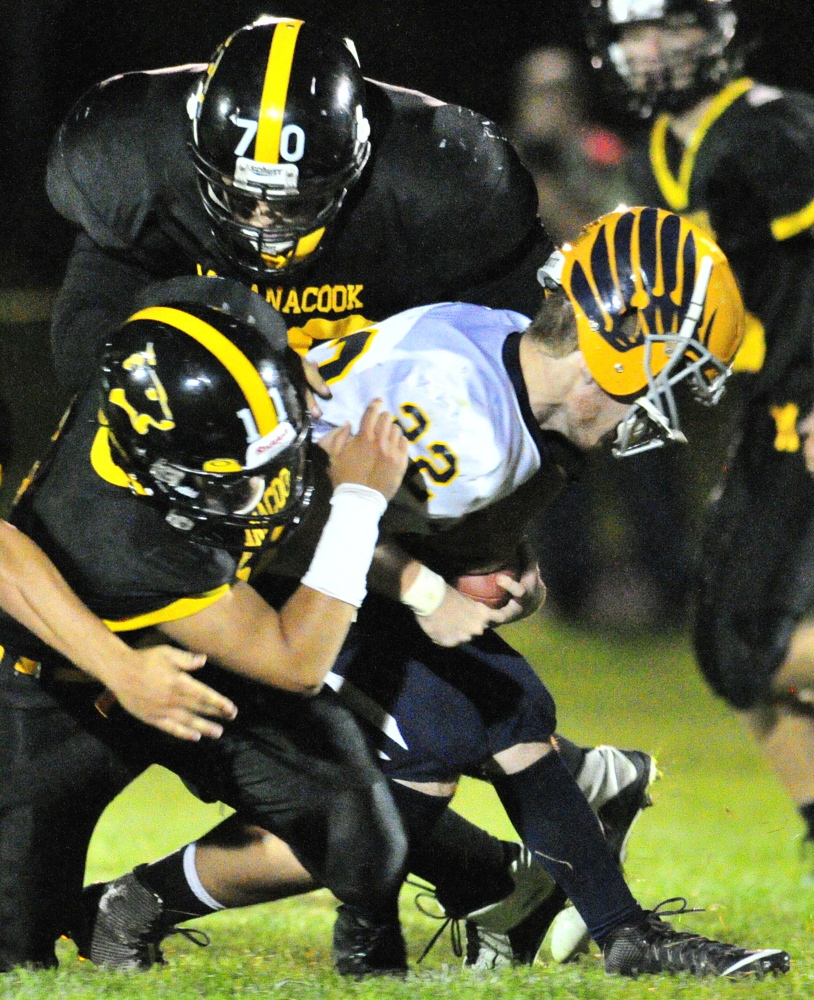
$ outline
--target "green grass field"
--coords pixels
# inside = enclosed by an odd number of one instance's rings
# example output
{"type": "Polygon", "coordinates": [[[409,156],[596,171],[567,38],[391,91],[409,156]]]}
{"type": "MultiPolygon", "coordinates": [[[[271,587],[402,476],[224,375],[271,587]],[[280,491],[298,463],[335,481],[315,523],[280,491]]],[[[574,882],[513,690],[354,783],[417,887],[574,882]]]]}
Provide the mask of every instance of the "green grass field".
{"type": "MultiPolygon", "coordinates": [[[[0,978],[0,996],[34,1000],[86,997],[135,998],[262,997],[457,998],[515,1000],[556,998],[721,997],[747,996],[810,997],[814,994],[814,884],[804,885],[809,870],[800,856],[801,828],[795,812],[730,713],[708,693],[694,667],[685,640],[602,640],[540,620],[513,627],[510,639],[537,665],[558,700],[560,729],[573,739],[646,749],[656,755],[664,777],[655,787],[655,807],[642,815],[631,842],[627,870],[634,892],[646,907],[680,894],[707,912],[681,918],[683,927],[747,945],[785,947],[793,957],[792,974],[780,979],[734,983],[661,976],[631,981],[607,978],[595,955],[567,968],[544,961],[532,968],[480,976],[462,971],[445,938],[406,981],[346,982],[331,972],[330,941],[334,901],[325,891],[287,902],[222,914],[199,923],[213,937],[209,949],[199,949],[179,937],[166,942],[167,967],[144,974],[105,974],[77,960],[71,944],[60,945],[61,968],[51,973],[18,972],[0,978]]],[[[107,812],[92,844],[89,879],[108,878],[175,847],[204,830],[221,815],[219,808],[198,805],[173,777],[156,769],[130,788],[107,812]]],[[[468,781],[456,797],[456,808],[499,834],[512,834],[489,787],[468,781]]],[[[402,915],[413,964],[437,925],[415,909],[413,889],[402,895],[402,915]]]]}

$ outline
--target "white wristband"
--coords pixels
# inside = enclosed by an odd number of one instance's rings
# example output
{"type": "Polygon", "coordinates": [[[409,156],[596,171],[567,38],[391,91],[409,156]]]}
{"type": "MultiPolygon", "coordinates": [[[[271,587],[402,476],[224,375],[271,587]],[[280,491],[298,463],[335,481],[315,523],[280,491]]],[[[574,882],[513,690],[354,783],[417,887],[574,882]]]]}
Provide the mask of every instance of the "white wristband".
{"type": "Polygon", "coordinates": [[[408,589],[401,597],[401,602],[411,608],[417,616],[428,616],[438,609],[444,597],[447,584],[441,576],[422,564],[416,578],[408,589]]]}
{"type": "Polygon", "coordinates": [[[331,501],[331,512],[309,567],[301,583],[317,591],[356,607],[360,607],[366,594],[366,580],[378,538],[378,523],[388,503],[379,491],[360,484],[342,483],[334,491],[331,501]]]}

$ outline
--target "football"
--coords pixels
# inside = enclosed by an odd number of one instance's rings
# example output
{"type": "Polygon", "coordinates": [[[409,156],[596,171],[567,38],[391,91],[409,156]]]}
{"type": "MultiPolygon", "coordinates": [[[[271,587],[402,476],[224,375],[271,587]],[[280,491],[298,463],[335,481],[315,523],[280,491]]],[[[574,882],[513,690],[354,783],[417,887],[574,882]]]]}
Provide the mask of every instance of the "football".
{"type": "Polygon", "coordinates": [[[490,573],[465,575],[457,578],[453,583],[454,588],[468,597],[493,609],[499,609],[505,606],[511,598],[510,594],[495,581],[498,576],[505,575],[517,580],[517,573],[509,567],[490,573]]]}

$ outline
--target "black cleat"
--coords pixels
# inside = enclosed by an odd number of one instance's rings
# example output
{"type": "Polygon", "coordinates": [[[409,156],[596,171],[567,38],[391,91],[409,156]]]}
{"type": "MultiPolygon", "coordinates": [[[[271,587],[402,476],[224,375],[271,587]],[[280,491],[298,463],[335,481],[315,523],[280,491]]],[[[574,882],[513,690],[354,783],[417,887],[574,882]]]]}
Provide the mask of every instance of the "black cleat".
{"type": "Polygon", "coordinates": [[[153,966],[166,964],[160,946],[163,939],[171,934],[181,934],[200,946],[210,943],[205,932],[187,928],[179,928],[167,917],[161,898],[142,884],[134,873],[130,873],[106,883],[96,883],[86,887],[82,894],[83,926],[72,935],[80,956],[102,968],[123,971],[145,971],[153,966]]]}
{"type": "Polygon", "coordinates": [[[338,908],[333,935],[333,954],[336,970],[341,974],[359,978],[369,975],[405,975],[407,971],[406,949],[400,925],[396,923],[378,924],[371,921],[352,906],[342,905],[338,908]]]}
{"type": "MultiPolygon", "coordinates": [[[[647,914],[643,922],[634,926],[623,926],[612,931],[604,941],[603,950],[606,973],[634,977],[643,974],[687,972],[698,977],[711,976],[736,978],[750,976],[761,978],[768,973],[781,974],[790,971],[790,956],[780,949],[751,950],[709,939],[699,935],[675,931],[672,925],[661,919],[658,910],[664,903],[647,914]]],[[[682,908],[675,911],[663,911],[668,915],[686,912],[686,900],[672,898],[665,903],[682,902],[682,908]]]]}

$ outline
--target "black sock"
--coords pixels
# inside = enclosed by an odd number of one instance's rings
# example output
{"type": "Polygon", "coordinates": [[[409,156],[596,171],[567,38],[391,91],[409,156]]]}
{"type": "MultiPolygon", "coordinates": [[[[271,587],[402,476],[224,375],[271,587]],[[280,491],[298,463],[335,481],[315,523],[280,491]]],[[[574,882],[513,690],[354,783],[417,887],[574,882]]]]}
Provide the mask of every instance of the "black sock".
{"type": "Polygon", "coordinates": [[[398,807],[403,825],[407,834],[409,844],[420,844],[426,841],[442,815],[446,812],[452,796],[429,795],[398,782],[391,781],[388,786],[398,807]]]}
{"type": "Polygon", "coordinates": [[[570,774],[576,778],[583,765],[588,749],[580,747],[558,733],[552,737],[552,742],[559,753],[570,774]]]}
{"type": "Polygon", "coordinates": [[[408,859],[410,872],[435,886],[437,898],[449,916],[463,916],[506,897],[515,887],[509,870],[519,851],[518,845],[502,841],[469,822],[449,807],[437,821],[428,839],[411,844],[408,859]]]}
{"type": "Polygon", "coordinates": [[[806,825],[806,839],[814,841],[814,801],[802,805],[797,808],[806,825]]]}
{"type": "Polygon", "coordinates": [[[508,815],[528,848],[551,876],[557,881],[578,910],[594,940],[600,943],[610,930],[623,924],[636,924],[644,918],[644,913],[630,892],[619,867],[609,850],[598,822],[579,788],[557,753],[549,753],[529,767],[512,775],[502,775],[492,781],[508,815]]]}
{"type": "Polygon", "coordinates": [[[165,916],[169,923],[175,923],[216,912],[217,908],[209,905],[195,895],[187,880],[184,868],[185,847],[153,863],[140,865],[134,869],[134,874],[143,885],[160,897],[164,906],[165,916]]]}

